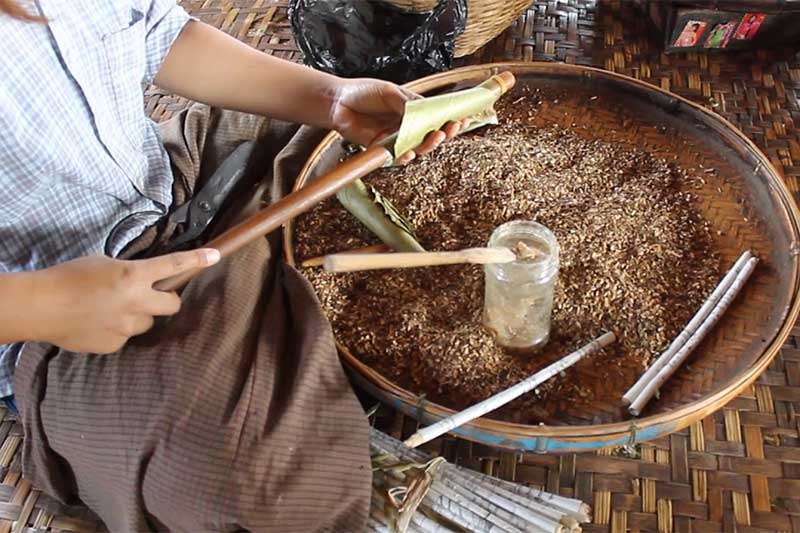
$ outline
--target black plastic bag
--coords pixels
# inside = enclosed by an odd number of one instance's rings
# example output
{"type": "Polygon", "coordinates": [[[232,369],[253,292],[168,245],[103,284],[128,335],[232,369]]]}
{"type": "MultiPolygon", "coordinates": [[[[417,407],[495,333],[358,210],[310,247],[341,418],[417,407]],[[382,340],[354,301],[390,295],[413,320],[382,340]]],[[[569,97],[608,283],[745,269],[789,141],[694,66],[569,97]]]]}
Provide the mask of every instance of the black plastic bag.
{"type": "Polygon", "coordinates": [[[426,12],[409,12],[378,0],[291,0],[290,5],[290,21],[296,41],[304,54],[306,63],[316,69],[346,77],[373,77],[401,83],[433,73],[449,69],[452,65],[456,37],[464,30],[467,16],[466,0],[441,0],[433,10],[426,12]]]}

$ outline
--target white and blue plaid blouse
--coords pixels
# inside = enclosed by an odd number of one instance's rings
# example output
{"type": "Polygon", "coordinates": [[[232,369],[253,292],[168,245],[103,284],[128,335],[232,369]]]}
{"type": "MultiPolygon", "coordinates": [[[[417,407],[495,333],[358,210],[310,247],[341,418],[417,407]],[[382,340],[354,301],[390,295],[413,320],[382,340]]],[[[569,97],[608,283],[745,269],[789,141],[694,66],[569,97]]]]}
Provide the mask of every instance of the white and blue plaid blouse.
{"type": "MultiPolygon", "coordinates": [[[[143,88],[151,81],[189,16],[172,0],[27,0],[18,2],[31,13],[47,16],[47,24],[18,21],[0,13],[0,272],[33,271],[81,256],[97,254],[116,255],[146,228],[165,215],[171,202],[172,175],[169,161],[154,124],[144,113],[143,88]]],[[[13,370],[23,345],[0,345],[0,396],[11,395],[13,370]]]]}

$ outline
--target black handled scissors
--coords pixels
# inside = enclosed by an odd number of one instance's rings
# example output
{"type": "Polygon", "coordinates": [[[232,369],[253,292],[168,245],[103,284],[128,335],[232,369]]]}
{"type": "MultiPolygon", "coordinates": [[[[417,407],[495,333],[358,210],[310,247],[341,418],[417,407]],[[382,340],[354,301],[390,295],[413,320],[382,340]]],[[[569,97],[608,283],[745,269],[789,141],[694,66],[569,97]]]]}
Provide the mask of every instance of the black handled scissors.
{"type": "Polygon", "coordinates": [[[239,146],[228,156],[214,173],[191,199],[176,209],[169,217],[170,222],[185,225],[184,231],[170,242],[170,246],[179,247],[200,237],[218,212],[221,206],[231,191],[243,176],[255,147],[255,141],[247,141],[239,146]]]}

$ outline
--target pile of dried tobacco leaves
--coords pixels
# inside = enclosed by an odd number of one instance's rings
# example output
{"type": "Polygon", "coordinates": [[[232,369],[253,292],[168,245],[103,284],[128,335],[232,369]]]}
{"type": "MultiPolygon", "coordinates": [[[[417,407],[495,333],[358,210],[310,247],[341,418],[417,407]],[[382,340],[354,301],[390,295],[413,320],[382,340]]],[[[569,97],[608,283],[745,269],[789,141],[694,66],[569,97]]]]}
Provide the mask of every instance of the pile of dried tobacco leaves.
{"type": "MultiPolygon", "coordinates": [[[[462,408],[508,387],[606,330],[616,332],[618,343],[494,415],[521,422],[566,422],[563,412],[571,404],[621,396],[650,360],[666,347],[719,280],[719,259],[714,250],[709,225],[697,212],[692,179],[686,172],[648,154],[552,128],[537,128],[506,112],[499,125],[459,137],[407,167],[382,170],[367,179],[413,223],[419,242],[428,250],[452,250],[485,245],[494,227],[514,219],[533,219],[554,231],[561,248],[561,267],[556,291],[550,343],[538,355],[522,357],[497,348],[481,326],[483,298],[483,269],[468,265],[330,275],[317,268],[304,271],[316,289],[339,341],[365,362],[403,387],[454,408],[462,408]]],[[[378,242],[332,198],[298,220],[297,256],[302,259],[378,242]]]]}

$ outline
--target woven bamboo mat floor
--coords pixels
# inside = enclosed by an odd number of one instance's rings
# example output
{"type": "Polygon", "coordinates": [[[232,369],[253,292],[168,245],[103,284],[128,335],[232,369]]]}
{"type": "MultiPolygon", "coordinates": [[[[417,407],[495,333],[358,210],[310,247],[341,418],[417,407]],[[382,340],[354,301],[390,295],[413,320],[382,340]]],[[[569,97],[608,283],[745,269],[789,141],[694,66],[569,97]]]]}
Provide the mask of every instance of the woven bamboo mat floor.
{"type": "MultiPolygon", "coordinates": [[[[510,454],[449,437],[438,440],[430,446],[449,459],[498,476],[584,499],[595,508],[594,520],[584,531],[735,532],[800,531],[800,327],[796,327],[785,347],[757,383],[722,410],[683,431],[634,449],[557,457],[510,454]]],[[[661,54],[641,16],[627,0],[537,0],[509,30],[463,62],[476,63],[513,59],[562,61],[594,65],[640,78],[706,105],[728,118],[750,136],[782,171],[792,192],[800,196],[800,55],[782,50],[737,56],[694,54],[668,56],[661,54]]],[[[81,509],[63,510],[19,476],[19,450],[22,434],[18,421],[0,412],[0,531],[96,531],[96,527],[81,509]]],[[[257,48],[287,59],[300,60],[286,19],[286,0],[184,0],[180,3],[196,16],[257,48]]],[[[146,104],[149,113],[159,121],[187,105],[186,101],[150,88],[146,104]]],[[[391,414],[384,421],[395,435],[408,435],[415,429],[411,419],[391,414]]]]}

